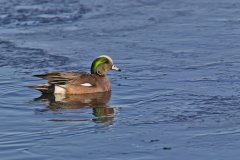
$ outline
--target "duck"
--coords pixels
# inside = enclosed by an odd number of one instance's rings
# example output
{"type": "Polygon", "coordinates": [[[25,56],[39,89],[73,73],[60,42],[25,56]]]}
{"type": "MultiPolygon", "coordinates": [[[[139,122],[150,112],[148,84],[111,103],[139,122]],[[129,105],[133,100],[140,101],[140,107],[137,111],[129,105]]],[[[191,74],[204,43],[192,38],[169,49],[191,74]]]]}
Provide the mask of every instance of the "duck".
{"type": "Polygon", "coordinates": [[[39,85],[32,87],[44,94],[53,94],[58,95],[56,94],[67,95],[72,95],[87,94],[103,92],[110,92],[111,90],[111,86],[110,81],[106,75],[106,73],[110,70],[116,71],[120,71],[122,70],[115,65],[114,65],[111,57],[107,55],[101,55],[93,60],[90,71],[92,71],[90,73],[84,72],[51,72],[44,74],[32,75],[35,77],[41,78],[47,80],[48,82],[43,84],[39,84],[39,85]]]}

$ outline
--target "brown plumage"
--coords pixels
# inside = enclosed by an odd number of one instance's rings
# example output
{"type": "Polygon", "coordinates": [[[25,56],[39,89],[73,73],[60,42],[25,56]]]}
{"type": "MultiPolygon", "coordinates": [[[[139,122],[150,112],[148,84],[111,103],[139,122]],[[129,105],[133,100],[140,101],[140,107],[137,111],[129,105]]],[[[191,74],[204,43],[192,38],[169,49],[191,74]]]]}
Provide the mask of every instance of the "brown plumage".
{"type": "Polygon", "coordinates": [[[112,59],[110,57],[106,56],[103,55],[94,60],[94,62],[91,69],[93,73],[79,72],[52,72],[44,74],[38,75],[33,75],[36,77],[42,78],[48,81],[48,83],[35,86],[34,88],[42,92],[43,93],[66,94],[82,94],[89,93],[106,92],[111,90],[111,87],[109,79],[105,75],[108,70],[116,70],[120,71],[120,69],[113,65],[112,59]]]}

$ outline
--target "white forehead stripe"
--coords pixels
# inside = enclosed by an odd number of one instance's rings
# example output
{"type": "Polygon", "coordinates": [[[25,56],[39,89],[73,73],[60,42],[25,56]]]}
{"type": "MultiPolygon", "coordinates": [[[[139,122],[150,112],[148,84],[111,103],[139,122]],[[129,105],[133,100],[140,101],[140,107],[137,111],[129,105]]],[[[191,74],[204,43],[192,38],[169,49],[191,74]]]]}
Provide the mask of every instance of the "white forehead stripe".
{"type": "Polygon", "coordinates": [[[102,55],[96,58],[104,57],[107,58],[113,65],[113,60],[111,59],[112,58],[106,55],[102,55]]]}

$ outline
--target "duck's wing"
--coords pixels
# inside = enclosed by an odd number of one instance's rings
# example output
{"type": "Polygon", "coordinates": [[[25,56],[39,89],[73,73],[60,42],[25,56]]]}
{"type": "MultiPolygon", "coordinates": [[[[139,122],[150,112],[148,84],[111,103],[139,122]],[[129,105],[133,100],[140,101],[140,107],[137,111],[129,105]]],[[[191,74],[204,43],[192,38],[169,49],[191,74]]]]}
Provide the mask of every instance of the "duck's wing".
{"type": "Polygon", "coordinates": [[[49,81],[47,82],[52,85],[64,85],[68,84],[73,85],[79,85],[89,87],[95,86],[96,84],[96,76],[85,72],[52,72],[48,73],[39,75],[34,75],[35,77],[39,77],[44,79],[49,81]]]}
{"type": "Polygon", "coordinates": [[[88,87],[92,87],[96,86],[97,80],[97,79],[96,75],[91,74],[87,73],[84,73],[82,74],[68,82],[69,85],[80,86],[88,87]]]}
{"type": "Polygon", "coordinates": [[[81,72],[51,72],[49,73],[37,75],[34,75],[34,77],[37,77],[42,78],[48,81],[49,84],[63,85],[75,79],[77,79],[83,75],[87,74],[89,73],[81,72]]]}

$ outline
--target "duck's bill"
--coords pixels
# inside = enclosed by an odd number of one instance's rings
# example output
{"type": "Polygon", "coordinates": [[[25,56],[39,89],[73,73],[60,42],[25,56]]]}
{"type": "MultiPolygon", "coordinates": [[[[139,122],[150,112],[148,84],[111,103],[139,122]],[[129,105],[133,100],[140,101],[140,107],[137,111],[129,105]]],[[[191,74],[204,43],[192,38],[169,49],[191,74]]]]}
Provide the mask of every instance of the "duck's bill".
{"type": "Polygon", "coordinates": [[[116,71],[120,71],[122,70],[114,65],[113,64],[111,69],[116,71]]]}

